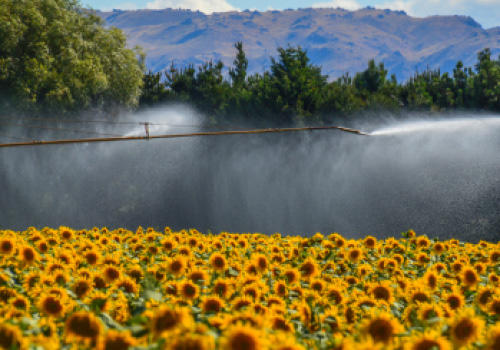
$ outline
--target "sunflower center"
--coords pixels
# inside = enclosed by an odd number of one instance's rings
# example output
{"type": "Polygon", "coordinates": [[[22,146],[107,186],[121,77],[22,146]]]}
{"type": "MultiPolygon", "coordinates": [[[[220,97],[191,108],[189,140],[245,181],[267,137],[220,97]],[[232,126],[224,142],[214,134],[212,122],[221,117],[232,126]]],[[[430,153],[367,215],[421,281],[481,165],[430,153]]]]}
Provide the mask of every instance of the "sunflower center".
{"type": "Polygon", "coordinates": [[[184,293],[185,296],[191,298],[195,296],[197,291],[194,285],[190,284],[186,284],[183,289],[184,293]]]}
{"type": "Polygon", "coordinates": [[[413,301],[425,302],[428,301],[428,298],[426,294],[422,292],[418,292],[414,294],[412,300],[413,298],[413,301]]]}
{"type": "Polygon", "coordinates": [[[465,279],[468,284],[473,284],[477,282],[477,276],[473,271],[469,270],[465,272],[465,279]]]}
{"type": "Polygon", "coordinates": [[[179,322],[177,315],[170,311],[168,311],[159,316],[155,319],[154,330],[159,333],[174,328],[179,322]]]}
{"type": "Polygon", "coordinates": [[[99,324],[88,315],[74,315],[69,318],[68,323],[68,330],[72,333],[81,337],[86,338],[95,338],[99,335],[100,331],[99,324]]]}
{"type": "Polygon", "coordinates": [[[374,288],[373,293],[374,297],[377,299],[381,299],[386,300],[386,301],[390,299],[390,293],[388,289],[382,286],[378,286],[374,288]]]}
{"type": "Polygon", "coordinates": [[[438,342],[435,341],[430,339],[423,339],[415,344],[412,349],[413,350],[432,350],[441,349],[441,348],[438,342]]]}
{"type": "Polygon", "coordinates": [[[472,321],[468,319],[464,319],[460,321],[459,321],[457,325],[455,327],[453,332],[456,339],[462,342],[466,341],[472,337],[474,333],[475,329],[475,327],[472,321]]]}
{"type": "Polygon", "coordinates": [[[256,350],[257,348],[257,343],[255,338],[251,335],[246,333],[241,332],[237,332],[239,333],[234,334],[231,339],[230,342],[230,349],[247,350],[256,350]]]}
{"type": "Polygon", "coordinates": [[[171,265],[171,269],[174,273],[178,272],[183,268],[183,264],[180,261],[176,260],[177,261],[173,261],[171,265]]]}
{"type": "Polygon", "coordinates": [[[60,302],[56,299],[52,297],[48,297],[45,301],[44,304],[44,310],[48,313],[54,315],[59,314],[62,310],[62,306],[60,302]]]}
{"type": "Polygon", "coordinates": [[[2,252],[6,252],[7,253],[13,250],[13,246],[12,242],[8,241],[3,241],[1,244],[1,248],[2,252]]]}
{"type": "Polygon", "coordinates": [[[221,308],[221,305],[219,301],[215,299],[208,299],[205,304],[205,310],[208,312],[219,312],[221,308]]]}
{"type": "Polygon", "coordinates": [[[24,260],[30,262],[34,260],[34,253],[32,249],[28,248],[23,250],[23,254],[24,260]]]}
{"type": "Polygon", "coordinates": [[[130,342],[125,339],[121,338],[113,338],[111,339],[106,339],[104,342],[104,349],[107,350],[122,350],[127,349],[131,346],[130,342]]]}
{"type": "Polygon", "coordinates": [[[371,321],[368,328],[368,331],[371,336],[376,342],[380,342],[387,343],[391,340],[393,333],[393,327],[389,321],[381,319],[376,319],[371,321]]]}
{"type": "Polygon", "coordinates": [[[225,264],[225,262],[223,258],[219,256],[218,256],[214,258],[213,263],[215,267],[220,269],[224,268],[225,264]]]}
{"type": "Polygon", "coordinates": [[[487,290],[483,292],[482,292],[479,297],[478,300],[481,305],[483,305],[487,304],[490,299],[492,295],[492,291],[491,290],[487,290]]]}
{"type": "Polygon", "coordinates": [[[456,296],[450,296],[447,301],[448,301],[449,306],[453,309],[457,309],[460,305],[461,304],[460,299],[456,296]]]}
{"type": "Polygon", "coordinates": [[[14,332],[4,327],[3,327],[1,328],[0,329],[0,346],[5,349],[17,348],[17,346],[19,342],[14,332]]]}

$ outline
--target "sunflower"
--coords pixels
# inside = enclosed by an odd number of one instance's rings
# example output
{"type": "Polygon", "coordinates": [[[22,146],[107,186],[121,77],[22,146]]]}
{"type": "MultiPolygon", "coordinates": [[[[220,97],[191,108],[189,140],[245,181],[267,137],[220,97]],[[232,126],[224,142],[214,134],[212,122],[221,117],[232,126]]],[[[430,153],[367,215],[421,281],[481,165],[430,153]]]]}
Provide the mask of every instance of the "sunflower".
{"type": "Polygon", "coordinates": [[[371,236],[366,236],[364,240],[363,239],[363,244],[364,244],[366,248],[371,249],[375,248],[377,241],[375,237],[371,236]]]}
{"type": "Polygon", "coordinates": [[[115,282],[116,287],[121,289],[127,293],[133,294],[137,294],[139,291],[139,287],[135,281],[136,280],[130,279],[132,278],[122,276],[122,277],[115,282]]]}
{"type": "Polygon", "coordinates": [[[294,268],[289,269],[285,270],[284,275],[288,283],[289,284],[293,284],[298,281],[300,274],[298,270],[294,268]]]}
{"type": "Polygon", "coordinates": [[[414,284],[407,293],[408,296],[409,294],[409,301],[416,303],[417,302],[429,302],[431,298],[430,299],[430,294],[425,288],[425,286],[418,286],[414,284]]]}
{"type": "Polygon", "coordinates": [[[457,274],[461,272],[461,271],[464,266],[463,262],[459,261],[455,261],[455,262],[451,264],[451,270],[455,273],[457,274]]]}
{"type": "Polygon", "coordinates": [[[170,238],[164,238],[160,243],[164,251],[169,252],[170,252],[176,248],[177,244],[178,243],[174,240],[170,238]]]}
{"type": "Polygon", "coordinates": [[[89,265],[96,265],[98,262],[100,258],[100,254],[96,251],[92,250],[87,252],[84,254],[84,257],[86,261],[89,265]]]}
{"type": "Polygon", "coordinates": [[[494,296],[492,300],[489,303],[487,307],[488,312],[492,315],[499,316],[500,314],[500,296],[494,296]]]}
{"type": "Polygon", "coordinates": [[[137,342],[135,338],[131,336],[129,332],[121,332],[113,330],[109,330],[104,336],[100,337],[98,343],[97,350],[126,350],[136,345],[137,342]]]}
{"type": "Polygon", "coordinates": [[[213,287],[213,292],[217,295],[223,298],[225,298],[229,295],[231,288],[232,282],[231,284],[230,280],[224,279],[218,279],[214,282],[213,287]]]}
{"type": "Polygon", "coordinates": [[[253,304],[253,300],[245,296],[241,297],[238,297],[234,299],[231,301],[232,309],[238,311],[245,308],[250,306],[253,304]]]}
{"type": "Polygon", "coordinates": [[[374,284],[370,287],[370,293],[373,297],[375,299],[384,301],[389,304],[392,304],[394,300],[393,294],[393,290],[389,282],[385,281],[380,283],[374,284]]]}
{"type": "Polygon", "coordinates": [[[4,255],[5,256],[11,255],[15,251],[16,247],[16,244],[14,239],[9,237],[4,237],[4,238],[0,240],[0,254],[4,255]]]}
{"type": "Polygon", "coordinates": [[[25,290],[29,291],[34,288],[36,284],[40,281],[40,276],[38,272],[30,272],[24,276],[23,287],[25,290]]]}
{"type": "Polygon", "coordinates": [[[211,350],[215,349],[215,342],[213,337],[209,335],[191,334],[186,334],[177,336],[167,342],[166,350],[211,350]]]}
{"type": "Polygon", "coordinates": [[[486,350],[496,350],[500,349],[500,325],[498,322],[497,324],[492,326],[487,330],[486,335],[487,333],[486,342],[486,350]]]}
{"type": "Polygon", "coordinates": [[[286,282],[282,281],[276,281],[276,283],[274,285],[274,293],[279,296],[281,297],[285,297],[287,293],[287,287],[286,282]]]}
{"type": "Polygon", "coordinates": [[[201,307],[205,314],[206,313],[218,313],[223,309],[224,305],[224,301],[220,298],[216,296],[208,296],[203,298],[202,305],[201,307]]]}
{"type": "Polygon", "coordinates": [[[341,303],[344,299],[344,297],[343,288],[334,287],[330,287],[326,292],[326,295],[328,299],[332,301],[337,305],[341,303]]]}
{"type": "Polygon", "coordinates": [[[425,266],[428,262],[429,264],[430,259],[427,253],[423,252],[417,254],[416,259],[417,264],[421,266],[425,266]]]}
{"type": "Polygon", "coordinates": [[[482,330],[484,326],[484,322],[481,318],[477,317],[473,309],[467,308],[461,312],[456,315],[454,319],[450,325],[450,336],[454,344],[455,344],[459,347],[469,345],[478,340],[481,334],[482,330]]]}
{"type": "Polygon", "coordinates": [[[17,309],[21,310],[28,311],[30,307],[30,302],[28,298],[22,295],[18,295],[18,296],[13,297],[10,302],[12,306],[13,306],[17,309]]]}
{"type": "Polygon", "coordinates": [[[347,256],[348,260],[353,263],[356,263],[360,261],[363,257],[363,253],[361,249],[357,248],[353,248],[349,250],[348,249],[347,256]]]}
{"type": "Polygon", "coordinates": [[[357,274],[362,278],[366,277],[368,275],[372,272],[372,267],[368,264],[363,264],[359,266],[358,266],[357,270],[357,274]]]}
{"type": "Polygon", "coordinates": [[[95,275],[94,275],[92,279],[93,279],[93,283],[94,287],[98,289],[102,289],[106,288],[107,284],[106,280],[101,276],[97,274],[95,275]]]}
{"type": "Polygon", "coordinates": [[[104,276],[105,281],[109,283],[114,281],[120,278],[121,274],[120,270],[117,267],[113,266],[106,266],[102,272],[103,278],[104,276]]]}
{"type": "Polygon", "coordinates": [[[435,331],[427,331],[422,334],[415,334],[410,337],[404,344],[404,350],[452,350],[452,346],[450,342],[445,338],[441,336],[439,332],[435,331]]]}
{"type": "Polygon", "coordinates": [[[199,286],[190,281],[187,281],[187,280],[179,284],[179,290],[180,294],[183,298],[188,300],[192,300],[197,298],[199,294],[199,286]]]}
{"type": "Polygon", "coordinates": [[[140,281],[143,277],[143,271],[140,265],[131,265],[133,266],[129,266],[126,273],[138,283],[140,282],[140,281]]]}
{"type": "Polygon", "coordinates": [[[27,265],[31,265],[31,264],[35,263],[38,257],[36,251],[30,246],[24,246],[20,248],[19,253],[19,257],[22,262],[27,265]]]}
{"type": "Polygon", "coordinates": [[[178,277],[183,274],[187,266],[187,262],[185,258],[180,256],[178,256],[170,260],[168,267],[169,272],[173,275],[178,277]]]}
{"type": "Polygon", "coordinates": [[[476,271],[473,267],[469,266],[462,268],[461,275],[462,284],[469,288],[473,288],[474,287],[478,284],[480,279],[476,271]]]}
{"type": "Polygon", "coordinates": [[[65,323],[65,335],[67,339],[71,339],[87,341],[92,342],[90,343],[95,344],[102,331],[103,326],[102,326],[101,322],[93,313],[84,311],[79,311],[74,313],[68,317],[65,323]]]}
{"type": "Polygon", "coordinates": [[[365,320],[361,326],[362,333],[361,334],[369,336],[374,342],[378,343],[389,344],[393,342],[393,337],[401,331],[402,327],[397,319],[396,319],[391,315],[385,312],[377,313],[372,312],[369,318],[365,320]]]}
{"type": "Polygon", "coordinates": [[[421,303],[423,304],[419,304],[418,314],[420,319],[424,321],[428,321],[435,318],[441,318],[443,313],[442,310],[439,305],[438,305],[431,303],[421,303]]]}
{"type": "Polygon", "coordinates": [[[425,249],[429,247],[430,246],[430,242],[429,239],[425,236],[421,236],[416,239],[416,246],[421,249],[425,249]]]}
{"type": "Polygon", "coordinates": [[[260,331],[250,327],[239,325],[235,325],[224,332],[221,338],[220,343],[220,348],[223,350],[257,350],[266,349],[267,347],[260,331]]]}
{"type": "Polygon", "coordinates": [[[433,245],[432,249],[435,254],[442,254],[445,249],[445,247],[443,243],[441,242],[437,242],[433,245]]]}
{"type": "Polygon", "coordinates": [[[326,286],[326,282],[320,279],[315,279],[311,281],[310,286],[311,289],[319,293],[320,293],[325,290],[326,286]]]}
{"type": "Polygon", "coordinates": [[[38,308],[46,314],[51,317],[60,317],[64,315],[66,308],[62,299],[61,296],[51,294],[47,294],[40,297],[38,308]]]}
{"type": "Polygon", "coordinates": [[[36,242],[36,246],[38,250],[42,253],[44,253],[48,252],[49,248],[49,247],[48,243],[44,240],[40,240],[36,242]]]}
{"type": "Polygon", "coordinates": [[[458,291],[456,290],[450,293],[449,293],[444,296],[444,300],[449,308],[453,311],[457,310],[461,308],[462,308],[465,303],[465,301],[464,296],[458,291]]]}
{"type": "Polygon", "coordinates": [[[432,290],[436,290],[440,279],[438,274],[432,269],[430,269],[424,274],[423,279],[425,286],[432,290]]]}
{"type": "Polygon", "coordinates": [[[85,278],[79,278],[73,285],[73,290],[76,295],[79,299],[82,299],[92,291],[93,287],[92,283],[89,279],[85,278]]]}
{"type": "Polygon", "coordinates": [[[262,254],[255,254],[251,259],[255,265],[259,273],[265,273],[269,267],[269,262],[266,256],[262,254]]]}
{"type": "Polygon", "coordinates": [[[270,350],[305,350],[304,346],[301,345],[297,343],[296,339],[294,337],[290,337],[288,334],[279,332],[281,333],[275,333],[270,340],[271,343],[270,350]]]}
{"type": "Polygon", "coordinates": [[[203,270],[201,269],[196,269],[198,270],[194,270],[189,273],[188,277],[192,282],[203,285],[207,284],[209,281],[209,277],[207,273],[203,270]]]}
{"type": "Polygon", "coordinates": [[[210,264],[213,269],[218,272],[222,272],[226,270],[227,264],[226,258],[221,254],[219,253],[213,253],[210,258],[209,261],[210,264]]]}
{"type": "Polygon", "coordinates": [[[491,301],[493,296],[498,294],[499,296],[500,292],[499,290],[495,291],[495,289],[489,286],[482,286],[478,291],[476,297],[476,301],[478,305],[479,305],[481,309],[486,310],[487,304],[491,301]]]}
{"type": "Polygon", "coordinates": [[[0,348],[5,349],[26,349],[27,347],[22,333],[20,329],[13,325],[4,322],[0,324],[0,348]]]}
{"type": "Polygon", "coordinates": [[[319,271],[319,269],[315,260],[311,258],[307,258],[301,265],[299,269],[301,274],[302,278],[307,278],[305,279],[311,278],[317,275],[319,271]]]}
{"type": "Polygon", "coordinates": [[[154,315],[151,320],[150,327],[151,330],[154,335],[157,336],[161,335],[162,333],[172,331],[178,329],[191,329],[193,324],[193,320],[191,314],[187,308],[181,307],[174,308],[164,305],[166,306],[162,306],[155,311],[154,315]]]}

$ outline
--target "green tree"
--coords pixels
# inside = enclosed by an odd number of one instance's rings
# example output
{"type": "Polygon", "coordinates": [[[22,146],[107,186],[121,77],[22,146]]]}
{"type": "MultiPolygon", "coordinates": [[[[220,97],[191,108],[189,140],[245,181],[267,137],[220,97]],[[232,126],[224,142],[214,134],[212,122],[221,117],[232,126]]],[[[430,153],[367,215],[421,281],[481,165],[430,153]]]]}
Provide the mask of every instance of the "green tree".
{"type": "Polygon", "coordinates": [[[500,61],[491,60],[491,50],[488,48],[478,52],[478,62],[475,67],[477,72],[473,80],[475,101],[479,108],[492,109],[500,110],[500,61]]]}
{"type": "Polygon", "coordinates": [[[235,67],[230,69],[229,74],[232,80],[234,87],[243,87],[245,83],[246,79],[247,72],[248,66],[248,60],[245,53],[243,49],[243,43],[240,41],[233,46],[237,49],[237,54],[235,59],[233,63],[235,67]]]}
{"type": "Polygon", "coordinates": [[[384,66],[382,62],[377,66],[373,59],[369,61],[367,69],[361,73],[356,73],[354,80],[354,84],[359,91],[366,91],[369,93],[374,93],[379,91],[384,85],[386,81],[387,71],[384,66]]]}
{"type": "Polygon", "coordinates": [[[100,18],[88,10],[83,10],[77,0],[0,0],[0,93],[5,101],[11,101],[23,110],[38,111],[73,111],[93,107],[137,106],[141,90],[143,71],[143,57],[139,49],[131,50],[126,48],[126,36],[117,28],[105,29],[100,18]]]}
{"type": "Polygon", "coordinates": [[[271,72],[263,78],[261,82],[261,90],[266,106],[270,107],[279,117],[283,122],[291,121],[293,117],[304,118],[308,118],[313,117],[320,108],[324,98],[325,90],[327,83],[327,77],[321,74],[321,68],[311,64],[306,51],[301,48],[287,47],[289,48],[278,48],[279,59],[271,58],[271,72]]]}

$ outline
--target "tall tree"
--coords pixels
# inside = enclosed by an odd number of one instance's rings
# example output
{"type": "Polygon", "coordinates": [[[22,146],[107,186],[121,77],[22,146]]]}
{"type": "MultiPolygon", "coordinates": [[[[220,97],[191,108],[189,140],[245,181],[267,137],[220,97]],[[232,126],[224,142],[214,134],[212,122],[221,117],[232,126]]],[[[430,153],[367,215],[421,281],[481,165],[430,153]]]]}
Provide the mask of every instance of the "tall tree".
{"type": "Polygon", "coordinates": [[[122,105],[127,106],[137,105],[142,83],[143,68],[140,51],[127,49],[125,35],[117,28],[105,29],[102,20],[90,11],[82,9],[79,2],[75,0],[0,0],[0,92],[5,100],[13,101],[19,107],[32,111],[46,110],[69,111],[98,106],[122,105]]]}
{"type": "Polygon", "coordinates": [[[267,103],[280,117],[284,121],[289,121],[295,117],[312,117],[319,109],[324,97],[325,89],[327,85],[327,77],[321,74],[321,68],[317,66],[312,65],[306,51],[299,47],[278,48],[279,59],[271,58],[271,71],[269,75],[269,79],[262,82],[270,84],[265,89],[267,103]]]}
{"type": "Polygon", "coordinates": [[[243,49],[243,44],[240,40],[240,42],[235,43],[234,47],[236,48],[237,52],[236,56],[234,62],[233,60],[234,68],[230,68],[229,74],[232,80],[234,87],[243,87],[245,83],[247,74],[248,64],[248,60],[245,53],[243,49]]]}

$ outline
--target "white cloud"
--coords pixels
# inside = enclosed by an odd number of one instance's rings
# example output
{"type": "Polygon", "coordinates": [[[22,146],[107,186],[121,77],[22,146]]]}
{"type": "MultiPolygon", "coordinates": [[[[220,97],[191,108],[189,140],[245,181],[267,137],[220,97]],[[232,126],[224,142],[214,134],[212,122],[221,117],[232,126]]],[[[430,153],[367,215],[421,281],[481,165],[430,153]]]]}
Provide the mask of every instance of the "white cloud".
{"type": "Polygon", "coordinates": [[[183,9],[198,10],[205,13],[209,14],[215,12],[224,12],[238,10],[230,4],[225,0],[154,0],[146,4],[146,8],[151,9],[162,9],[166,8],[183,9]]]}
{"type": "Polygon", "coordinates": [[[312,7],[317,8],[342,8],[348,10],[356,10],[361,8],[362,6],[355,0],[330,0],[332,1],[316,3],[312,5],[312,7]]]}

